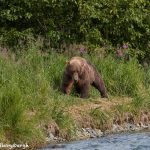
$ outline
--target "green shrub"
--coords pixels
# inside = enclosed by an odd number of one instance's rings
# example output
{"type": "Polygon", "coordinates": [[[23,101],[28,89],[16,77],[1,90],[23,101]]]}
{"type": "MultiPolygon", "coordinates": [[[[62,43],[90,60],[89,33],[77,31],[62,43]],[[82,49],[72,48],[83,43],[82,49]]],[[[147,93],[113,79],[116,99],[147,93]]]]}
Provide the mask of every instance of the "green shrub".
{"type": "Polygon", "coordinates": [[[45,0],[37,1],[31,0],[27,2],[26,0],[22,0],[21,2],[17,0],[9,1],[1,0],[0,3],[1,8],[0,21],[1,25],[0,30],[0,42],[4,45],[17,46],[21,41],[22,45],[27,44],[30,39],[39,35],[44,37],[44,47],[49,43],[48,45],[52,47],[59,48],[62,44],[79,43],[85,42],[89,44],[93,44],[95,46],[106,46],[111,45],[116,46],[119,44],[128,43],[130,47],[134,49],[135,53],[139,50],[140,54],[144,54],[149,59],[149,45],[150,23],[149,18],[150,8],[149,10],[150,5],[149,1],[141,0],[140,1],[134,0],[125,0],[127,1],[120,0],[116,0],[112,1],[108,0],[89,0],[85,1],[79,0],[68,0],[64,1],[54,0],[56,1],[49,0],[45,0]]]}

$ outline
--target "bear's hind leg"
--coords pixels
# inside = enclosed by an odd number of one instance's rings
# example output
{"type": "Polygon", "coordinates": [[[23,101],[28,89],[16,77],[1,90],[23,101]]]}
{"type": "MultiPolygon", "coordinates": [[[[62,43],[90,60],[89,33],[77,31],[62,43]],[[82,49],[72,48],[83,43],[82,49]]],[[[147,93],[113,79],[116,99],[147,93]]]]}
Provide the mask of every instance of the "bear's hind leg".
{"type": "Polygon", "coordinates": [[[108,98],[108,97],[107,93],[106,88],[102,79],[98,76],[96,76],[96,78],[92,85],[97,89],[98,89],[103,99],[104,98],[108,98]]]}

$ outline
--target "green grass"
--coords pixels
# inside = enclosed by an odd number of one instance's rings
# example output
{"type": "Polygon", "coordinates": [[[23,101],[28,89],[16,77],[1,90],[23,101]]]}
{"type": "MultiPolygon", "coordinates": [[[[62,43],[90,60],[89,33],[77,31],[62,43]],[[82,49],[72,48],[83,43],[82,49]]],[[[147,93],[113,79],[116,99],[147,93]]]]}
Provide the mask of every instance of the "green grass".
{"type": "MultiPolygon", "coordinates": [[[[2,57],[0,59],[0,117],[1,115],[0,124],[0,130],[4,135],[1,140],[5,138],[5,140],[11,142],[18,141],[24,142],[28,140],[30,141],[35,140],[40,140],[43,136],[38,132],[38,128],[35,128],[38,124],[44,120],[48,121],[54,118],[51,113],[55,106],[54,105],[50,104],[54,104],[54,100],[56,101],[62,96],[58,90],[59,88],[61,75],[63,70],[63,65],[64,67],[63,61],[65,64],[65,57],[55,54],[47,56],[43,56],[38,53],[34,47],[27,52],[21,55],[19,59],[15,61],[9,57],[6,59],[2,57]],[[29,115],[33,113],[35,115],[29,115]]],[[[62,124],[61,121],[64,122],[62,119],[58,124],[62,124]]],[[[64,114],[63,116],[64,120],[66,120],[64,114]]],[[[55,116],[54,120],[57,118],[55,116]]],[[[62,102],[65,104],[65,101],[62,102]]],[[[62,107],[60,106],[56,106],[57,107],[62,107]]]]}
{"type": "Polygon", "coordinates": [[[111,95],[134,96],[138,94],[140,89],[144,87],[144,71],[142,67],[139,64],[136,59],[133,59],[127,62],[116,60],[110,56],[107,57],[102,59],[98,59],[92,58],[92,62],[94,63],[97,68],[101,73],[106,85],[108,91],[111,95]]]}
{"type": "Polygon", "coordinates": [[[99,109],[101,108],[95,108],[97,109],[92,109],[89,114],[91,114],[89,115],[93,118],[95,126],[97,127],[95,128],[101,128],[99,129],[103,130],[107,129],[111,116],[110,113],[109,113],[106,111],[99,109]]]}
{"type": "MultiPolygon", "coordinates": [[[[74,132],[76,127],[75,123],[66,110],[69,106],[80,103],[80,99],[75,97],[72,93],[69,97],[60,92],[60,86],[66,60],[68,60],[68,57],[62,54],[54,53],[44,53],[40,52],[39,48],[35,46],[31,46],[28,50],[21,53],[17,56],[9,52],[9,56],[5,58],[0,53],[0,140],[6,142],[12,143],[13,142],[37,142],[44,141],[45,135],[44,131],[40,127],[39,131],[39,125],[44,126],[44,124],[47,124],[53,120],[57,123],[61,131],[62,136],[67,136],[71,137],[74,132]]],[[[99,59],[95,57],[92,58],[88,57],[95,65],[98,70],[100,71],[110,95],[118,96],[130,96],[134,97],[138,95],[140,88],[147,90],[145,88],[149,87],[149,70],[145,75],[143,68],[139,66],[138,62],[134,59],[128,62],[123,62],[116,60],[109,56],[105,58],[99,59]],[[145,86],[146,79],[148,79],[145,86]]],[[[94,117],[99,118],[98,124],[105,124],[109,116],[107,113],[100,110],[96,110],[90,113],[94,117]]],[[[99,97],[98,91],[91,87],[91,99],[99,97]]],[[[150,103],[147,97],[144,104],[139,104],[145,107],[145,103],[147,103],[146,107],[150,109],[150,103]]],[[[139,103],[137,98],[133,103],[135,104],[135,107],[139,107],[138,105],[139,103]]]]}

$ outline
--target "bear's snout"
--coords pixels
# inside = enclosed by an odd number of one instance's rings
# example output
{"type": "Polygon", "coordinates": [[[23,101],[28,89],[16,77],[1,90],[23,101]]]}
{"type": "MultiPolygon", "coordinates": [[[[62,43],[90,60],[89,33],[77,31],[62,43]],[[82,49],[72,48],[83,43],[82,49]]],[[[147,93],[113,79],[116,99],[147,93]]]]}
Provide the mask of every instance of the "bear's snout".
{"type": "Polygon", "coordinates": [[[73,74],[73,80],[76,82],[78,82],[79,78],[78,73],[76,72],[74,73],[73,74]]]}

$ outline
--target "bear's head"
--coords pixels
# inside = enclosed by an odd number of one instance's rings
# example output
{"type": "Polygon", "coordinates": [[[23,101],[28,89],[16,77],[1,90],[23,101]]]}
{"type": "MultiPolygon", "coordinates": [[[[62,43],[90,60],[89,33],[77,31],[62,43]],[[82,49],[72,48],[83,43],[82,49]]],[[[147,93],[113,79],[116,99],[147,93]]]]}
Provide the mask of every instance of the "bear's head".
{"type": "Polygon", "coordinates": [[[82,75],[84,71],[84,67],[85,63],[84,60],[80,59],[82,58],[77,57],[73,57],[68,63],[67,61],[67,73],[72,77],[74,81],[78,82],[79,78],[79,76],[81,76],[82,75]]]}

